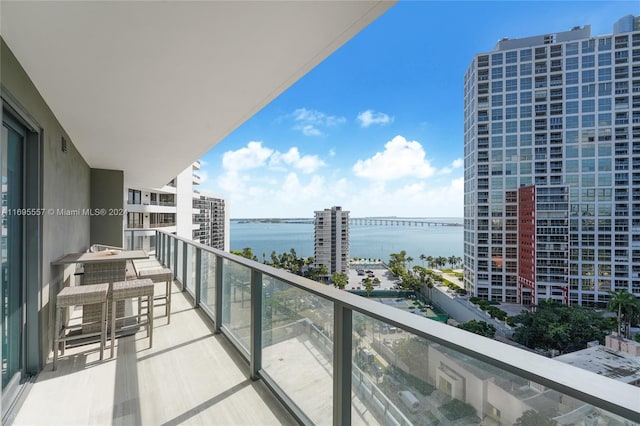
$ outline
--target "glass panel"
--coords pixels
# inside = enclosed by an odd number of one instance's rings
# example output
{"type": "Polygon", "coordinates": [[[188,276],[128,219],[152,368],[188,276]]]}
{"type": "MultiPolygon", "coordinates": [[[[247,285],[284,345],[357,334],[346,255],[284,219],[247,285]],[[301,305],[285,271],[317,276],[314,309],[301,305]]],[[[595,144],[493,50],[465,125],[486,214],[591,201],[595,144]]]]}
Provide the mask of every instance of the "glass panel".
{"type": "Polygon", "coordinates": [[[210,252],[203,251],[201,261],[201,292],[200,303],[208,308],[211,312],[215,314],[215,296],[216,272],[215,268],[216,264],[216,256],[210,252]]]}
{"type": "Polygon", "coordinates": [[[195,248],[190,244],[184,243],[186,247],[187,253],[187,267],[185,281],[185,287],[193,292],[195,289],[195,248]]]}
{"type": "Polygon", "coordinates": [[[223,268],[223,318],[222,323],[240,343],[244,349],[248,352],[250,348],[251,300],[251,269],[247,267],[226,259],[224,259],[223,268]]]}
{"type": "Polygon", "coordinates": [[[305,414],[316,424],[330,424],[333,410],[333,343],[331,335],[333,330],[333,303],[311,294],[271,277],[263,276],[263,338],[262,368],[267,372],[305,414]]]}
{"type": "Polygon", "coordinates": [[[175,261],[174,257],[175,245],[175,239],[171,237],[167,236],[168,240],[167,249],[168,264],[170,269],[175,272],[175,261]]]}
{"type": "Polygon", "coordinates": [[[184,285],[183,269],[184,263],[183,253],[184,247],[184,243],[181,241],[177,241],[178,246],[177,251],[177,257],[176,261],[177,263],[175,267],[176,275],[178,280],[184,285]]]}
{"type": "Polygon", "coordinates": [[[22,322],[23,291],[21,271],[22,267],[22,216],[14,213],[22,207],[22,149],[25,136],[7,125],[3,121],[0,156],[1,178],[1,204],[2,208],[1,231],[1,274],[2,296],[1,300],[2,324],[2,390],[22,368],[21,355],[23,320],[22,322]]]}
{"type": "MultiPolygon", "coordinates": [[[[515,375],[459,352],[358,313],[354,313],[352,396],[352,423],[357,424],[541,424],[625,424],[621,417],[605,411],[531,381],[515,375]]],[[[493,344],[493,340],[487,340],[487,344],[493,344]]]]}

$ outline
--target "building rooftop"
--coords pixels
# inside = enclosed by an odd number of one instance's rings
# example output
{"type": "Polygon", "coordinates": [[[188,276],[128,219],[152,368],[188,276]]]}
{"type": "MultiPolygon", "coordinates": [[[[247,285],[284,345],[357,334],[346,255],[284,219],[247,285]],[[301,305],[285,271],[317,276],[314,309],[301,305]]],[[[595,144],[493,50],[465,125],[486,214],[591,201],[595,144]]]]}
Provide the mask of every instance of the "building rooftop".
{"type": "Polygon", "coordinates": [[[613,350],[601,345],[597,345],[589,348],[555,357],[554,359],[601,375],[621,381],[625,383],[639,385],[640,383],[640,358],[627,353],[613,350]]]}

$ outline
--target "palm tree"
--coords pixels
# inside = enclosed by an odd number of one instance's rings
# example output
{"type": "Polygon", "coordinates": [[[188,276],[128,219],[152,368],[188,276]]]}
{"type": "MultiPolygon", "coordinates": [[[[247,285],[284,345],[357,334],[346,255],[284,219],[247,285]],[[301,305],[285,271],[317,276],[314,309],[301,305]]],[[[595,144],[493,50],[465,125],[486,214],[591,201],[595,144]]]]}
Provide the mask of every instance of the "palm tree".
{"type": "Polygon", "coordinates": [[[451,267],[451,269],[453,269],[457,261],[457,260],[456,256],[453,255],[449,257],[448,258],[447,260],[451,267]]]}
{"type": "Polygon", "coordinates": [[[426,257],[428,268],[433,269],[434,262],[434,258],[432,256],[428,256],[426,257]]]}
{"type": "Polygon", "coordinates": [[[424,267],[424,262],[428,259],[426,258],[428,257],[423,254],[422,253],[419,257],[422,262],[422,266],[424,267]]]}
{"type": "Polygon", "coordinates": [[[363,281],[364,286],[367,293],[367,297],[371,297],[370,296],[374,288],[372,280],[369,278],[365,278],[363,281]]]}
{"type": "Polygon", "coordinates": [[[406,269],[410,270],[411,266],[411,262],[412,263],[414,259],[410,256],[406,258],[406,261],[408,265],[408,268],[406,269]]]}
{"type": "Polygon", "coordinates": [[[630,338],[630,332],[632,320],[638,316],[640,312],[640,301],[632,294],[625,289],[622,289],[617,291],[609,292],[611,297],[607,305],[608,310],[616,313],[618,325],[618,335],[622,337],[622,324],[625,323],[625,329],[627,338],[630,338]]]}

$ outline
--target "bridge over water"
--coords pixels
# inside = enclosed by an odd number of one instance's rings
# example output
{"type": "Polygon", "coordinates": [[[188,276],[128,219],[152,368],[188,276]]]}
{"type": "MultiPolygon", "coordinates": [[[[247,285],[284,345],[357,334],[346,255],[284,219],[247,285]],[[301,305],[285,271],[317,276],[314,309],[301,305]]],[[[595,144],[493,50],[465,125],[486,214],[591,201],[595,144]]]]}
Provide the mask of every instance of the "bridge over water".
{"type": "Polygon", "coordinates": [[[350,218],[349,221],[350,225],[355,226],[411,226],[415,227],[434,226],[464,226],[460,223],[437,221],[426,219],[384,218],[350,218]]]}
{"type": "MultiPolygon", "coordinates": [[[[350,218],[348,223],[352,226],[407,226],[414,227],[437,226],[453,226],[460,227],[464,225],[457,222],[452,222],[440,221],[427,218],[368,218],[350,218]]],[[[307,218],[289,218],[287,219],[234,219],[238,223],[248,223],[252,222],[265,223],[298,223],[313,224],[315,219],[307,218]]]]}

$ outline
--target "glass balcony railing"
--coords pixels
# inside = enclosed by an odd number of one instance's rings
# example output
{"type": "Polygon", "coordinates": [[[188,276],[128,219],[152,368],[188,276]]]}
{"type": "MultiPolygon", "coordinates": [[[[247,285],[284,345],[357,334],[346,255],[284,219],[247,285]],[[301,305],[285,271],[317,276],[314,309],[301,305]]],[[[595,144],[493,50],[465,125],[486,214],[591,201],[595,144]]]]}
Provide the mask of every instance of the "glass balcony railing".
{"type": "MultiPolygon", "coordinates": [[[[216,331],[225,335],[249,363],[252,379],[261,378],[296,417],[304,424],[515,424],[538,424],[552,419],[559,424],[632,424],[640,421],[639,391],[636,387],[440,323],[252,261],[157,230],[153,239],[155,255],[159,261],[173,270],[176,278],[192,297],[194,304],[212,320],[216,331]]],[[[128,230],[125,240],[135,242],[130,248],[143,248],[136,239],[136,230],[128,230]]]]}

